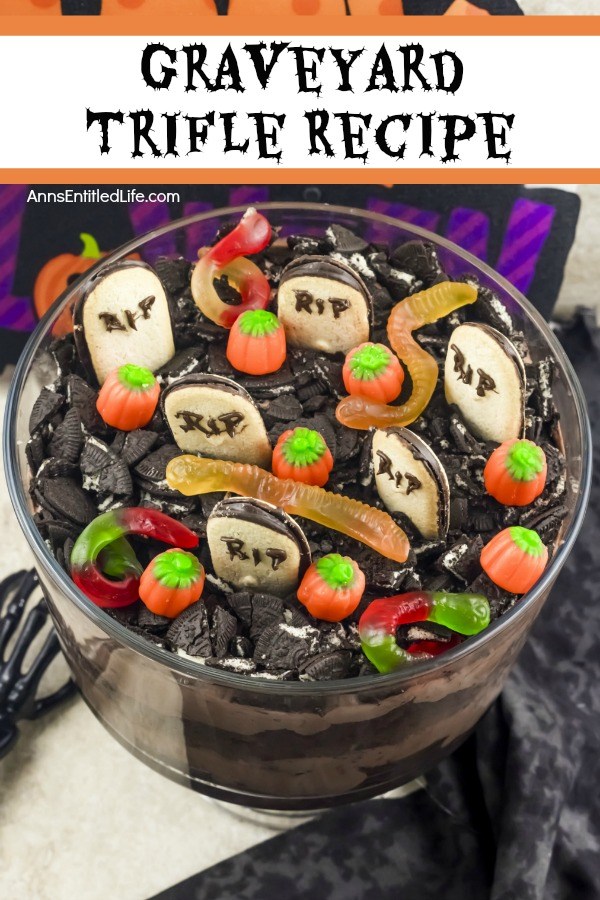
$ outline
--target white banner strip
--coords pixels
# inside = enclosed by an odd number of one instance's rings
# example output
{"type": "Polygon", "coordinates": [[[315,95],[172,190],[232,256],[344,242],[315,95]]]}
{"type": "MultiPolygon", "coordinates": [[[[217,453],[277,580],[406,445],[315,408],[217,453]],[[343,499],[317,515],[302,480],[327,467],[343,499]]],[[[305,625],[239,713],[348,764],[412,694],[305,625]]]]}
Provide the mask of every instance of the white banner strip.
{"type": "Polygon", "coordinates": [[[402,168],[588,168],[599,167],[600,117],[590,112],[600,55],[600,37],[314,37],[267,39],[254,38],[30,37],[0,37],[0,168],[155,168],[159,179],[161,169],[238,168],[396,168],[400,174],[402,168]]]}

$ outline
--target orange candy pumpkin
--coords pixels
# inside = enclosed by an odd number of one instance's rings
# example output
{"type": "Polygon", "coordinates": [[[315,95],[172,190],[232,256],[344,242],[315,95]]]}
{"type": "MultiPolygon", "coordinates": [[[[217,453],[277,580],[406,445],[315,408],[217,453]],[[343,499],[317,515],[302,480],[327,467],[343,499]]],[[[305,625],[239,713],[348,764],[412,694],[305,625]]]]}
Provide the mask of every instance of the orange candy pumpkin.
{"type": "Polygon", "coordinates": [[[284,330],[277,317],[269,310],[257,309],[244,312],[236,319],[229,332],[226,356],[231,365],[239,371],[252,375],[261,375],[277,371],[283,364],[286,358],[286,343],[284,330]]]}
{"type": "Polygon", "coordinates": [[[299,427],[286,431],[281,435],[274,449],[272,459],[272,471],[278,478],[289,479],[320,487],[326,484],[334,464],[332,455],[324,439],[317,431],[303,427],[299,427]]]}
{"type": "Polygon", "coordinates": [[[132,431],[148,424],[155,412],[160,392],[160,388],[152,372],[148,368],[127,364],[115,369],[108,375],[99,392],[96,405],[97,409],[105,423],[115,428],[125,431],[132,431]]]}
{"type": "Polygon", "coordinates": [[[150,611],[158,615],[174,618],[193,603],[197,602],[202,594],[205,581],[205,570],[198,560],[193,554],[174,547],[156,556],[142,574],[139,586],[139,597],[150,611]]]}
{"type": "MultiPolygon", "coordinates": [[[[83,244],[83,250],[79,256],[68,253],[61,254],[48,261],[40,270],[35,281],[33,293],[34,304],[38,317],[41,318],[58,297],[67,289],[74,279],[83,274],[103,256],[95,239],[89,234],[83,233],[79,236],[83,244]]],[[[72,332],[72,318],[70,310],[65,310],[53,326],[53,334],[58,336],[72,332]]]]}
{"type": "Polygon", "coordinates": [[[480,563],[487,576],[497,585],[510,593],[525,594],[531,589],[541,576],[548,562],[548,551],[536,531],[519,526],[512,526],[495,535],[484,547],[480,556],[480,563]]]}
{"type": "Polygon", "coordinates": [[[342,372],[344,384],[349,394],[368,398],[381,403],[390,403],[398,397],[401,391],[404,379],[404,372],[397,357],[385,345],[366,342],[354,348],[347,354],[342,372]]]}
{"type": "Polygon", "coordinates": [[[504,442],[492,452],[484,469],[484,480],[486,491],[500,503],[515,506],[525,506],[533,502],[544,490],[547,474],[547,464],[544,452],[541,447],[528,440],[512,439],[504,442]]]}
{"type": "Polygon", "coordinates": [[[365,588],[365,576],[355,561],[336,553],[330,553],[308,567],[297,592],[298,599],[314,617],[325,621],[338,622],[350,615],[358,607],[365,588]]]}

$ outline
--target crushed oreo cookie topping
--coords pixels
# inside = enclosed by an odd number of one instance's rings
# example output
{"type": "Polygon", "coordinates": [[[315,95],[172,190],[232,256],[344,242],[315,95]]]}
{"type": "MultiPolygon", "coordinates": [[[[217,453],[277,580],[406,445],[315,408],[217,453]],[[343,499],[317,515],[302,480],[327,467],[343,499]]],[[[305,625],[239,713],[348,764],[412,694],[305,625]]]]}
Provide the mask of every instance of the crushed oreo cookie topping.
{"type": "MultiPolygon", "coordinates": [[[[32,409],[27,454],[35,525],[60,565],[70,574],[73,546],[84,529],[101,514],[134,508],[166,514],[190,532],[198,545],[187,548],[207,576],[202,594],[174,618],[146,608],[133,592],[122,609],[104,610],[163,651],[244,677],[310,681],[372,676],[377,671],[364,657],[357,625],[371,601],[407,594],[480,596],[487,598],[493,620],[517,603],[522,582],[493,582],[497,575],[484,550],[505,528],[522,564],[541,560],[524,547],[523,529],[534,529],[551,557],[567,508],[567,479],[553,394],[554,360],[537,355],[500,299],[468,275],[468,285],[450,280],[432,244],[414,240],[393,248],[369,242],[333,222],[323,235],[275,237],[259,218],[250,215],[241,234],[256,243],[241,252],[222,236],[228,256],[248,253],[251,265],[222,262],[217,239],[204,266],[179,258],[160,258],[154,268],[131,261],[107,268],[90,282],[75,311],[75,332],[55,340],[49,351],[58,366],[55,382],[46,385],[32,409]],[[405,538],[395,560],[385,555],[385,538],[376,549],[298,509],[283,511],[247,497],[225,498],[219,479],[204,494],[184,494],[169,484],[166,472],[183,450],[198,464],[249,471],[248,461],[270,469],[272,450],[285,433],[304,428],[332,455],[325,492],[344,520],[347,501],[358,501],[405,538]],[[411,338],[419,352],[431,359],[426,405],[412,419],[410,439],[404,431],[357,430],[336,419],[335,408],[345,395],[344,356],[367,340],[391,349],[386,326],[394,305],[445,282],[461,296],[449,315],[423,317],[411,338]],[[271,305],[287,335],[287,354],[279,369],[258,374],[236,371],[227,352],[229,330],[256,285],[261,305],[271,305]],[[109,372],[129,361],[152,370],[161,389],[160,404],[149,422],[126,433],[103,421],[96,408],[97,390],[109,372]],[[485,490],[484,471],[492,452],[507,438],[526,438],[543,451],[548,470],[540,493],[525,507],[499,502],[485,490]],[[348,557],[364,577],[364,590],[355,609],[335,623],[316,618],[295,593],[312,560],[334,558],[330,579],[344,576],[334,562],[348,557]],[[199,283],[211,277],[211,321],[193,300],[199,283]]],[[[420,621],[398,622],[388,635],[392,663],[432,656],[470,638],[457,634],[455,619],[436,622],[424,606],[420,621]]],[[[115,588],[119,578],[136,581],[166,547],[159,539],[133,536],[129,552],[117,544],[102,561],[105,580],[115,588]]],[[[409,366],[405,384],[390,409],[402,410],[414,387],[409,366]]],[[[368,357],[358,375],[377,374],[382,359],[368,357]]],[[[258,479],[263,488],[290,484],[266,472],[258,479]]],[[[171,567],[161,575],[165,588],[178,590],[171,567]]],[[[291,481],[292,488],[324,495],[320,488],[291,481]]]]}

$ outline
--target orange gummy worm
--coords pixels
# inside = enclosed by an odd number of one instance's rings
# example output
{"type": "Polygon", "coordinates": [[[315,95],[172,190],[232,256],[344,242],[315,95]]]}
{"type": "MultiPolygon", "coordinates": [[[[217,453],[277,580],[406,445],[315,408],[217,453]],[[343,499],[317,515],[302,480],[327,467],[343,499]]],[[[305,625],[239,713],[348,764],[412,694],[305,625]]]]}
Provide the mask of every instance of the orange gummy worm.
{"type": "Polygon", "coordinates": [[[412,332],[423,325],[432,323],[465,305],[473,303],[477,298],[477,289],[469,284],[458,282],[442,282],[404,299],[395,305],[390,315],[387,328],[388,338],[393,350],[406,367],[412,379],[413,390],[407,402],[399,406],[386,405],[360,396],[349,396],[341,400],[336,409],[336,416],[343,425],[357,429],[366,430],[373,426],[381,428],[406,426],[414,422],[427,406],[434,391],[438,375],[438,366],[433,356],[419,345],[412,336],[412,332]]]}
{"type": "Polygon", "coordinates": [[[304,517],[354,538],[386,557],[401,563],[406,561],[409,550],[409,542],[405,533],[387,513],[356,500],[329,492],[321,488],[289,479],[280,479],[257,466],[182,454],[167,465],[166,478],[169,486],[187,496],[213,492],[229,492],[270,503],[294,515],[304,517]]]}

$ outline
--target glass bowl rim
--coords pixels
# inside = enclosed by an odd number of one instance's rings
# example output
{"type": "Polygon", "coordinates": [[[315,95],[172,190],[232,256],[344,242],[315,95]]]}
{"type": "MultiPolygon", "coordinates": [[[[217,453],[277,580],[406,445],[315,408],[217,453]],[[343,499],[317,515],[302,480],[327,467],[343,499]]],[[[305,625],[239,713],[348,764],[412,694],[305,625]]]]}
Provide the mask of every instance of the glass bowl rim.
{"type": "Polygon", "coordinates": [[[335,204],[292,201],[273,201],[216,208],[179,219],[136,237],[101,258],[76,282],[65,290],[44,315],[31,335],[17,363],[7,396],[3,435],[4,467],[9,494],[16,516],[36,559],[48,576],[75,606],[103,632],[135,652],[181,675],[252,692],[282,694],[361,693],[374,687],[382,689],[402,686],[436,671],[441,671],[473,653],[525,614],[527,610],[551,584],[569,553],[581,527],[590,494],[592,462],[591,430],[582,388],[566,354],[541,315],[522,293],[485,263],[447,239],[421,227],[384,214],[335,204]],[[21,393],[32,362],[53,321],[75,292],[79,292],[97,272],[160,236],[206,220],[242,215],[249,205],[262,211],[301,211],[321,214],[326,210],[334,215],[351,216],[385,224],[442,247],[494,281],[520,306],[537,326],[558,362],[573,397],[581,438],[581,478],[571,524],[551,562],[536,585],[509,610],[491,623],[484,631],[445,653],[430,660],[419,661],[386,675],[377,674],[327,681],[281,681],[239,674],[206,666],[193,660],[163,649],[131,631],[85,597],[59,565],[42,538],[27,507],[27,496],[18,473],[16,422],[21,393]]]}

